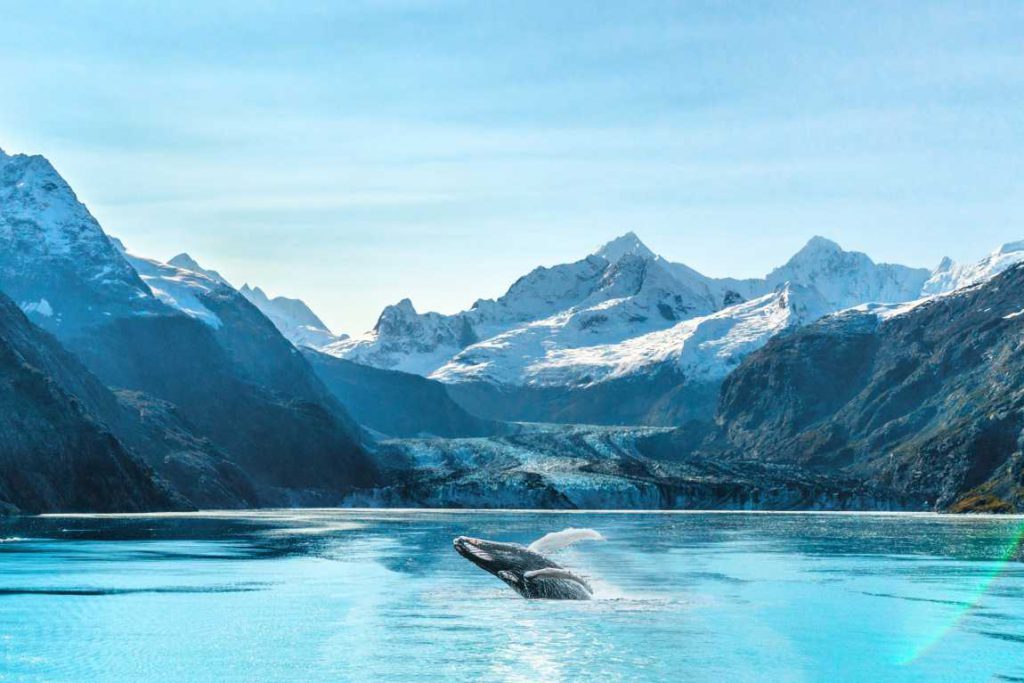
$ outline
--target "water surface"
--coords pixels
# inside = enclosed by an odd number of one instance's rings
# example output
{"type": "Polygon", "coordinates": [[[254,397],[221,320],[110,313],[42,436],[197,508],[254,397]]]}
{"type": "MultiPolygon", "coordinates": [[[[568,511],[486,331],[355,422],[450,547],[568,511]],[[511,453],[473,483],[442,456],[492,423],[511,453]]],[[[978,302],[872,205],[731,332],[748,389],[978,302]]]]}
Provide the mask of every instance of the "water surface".
{"type": "Polygon", "coordinates": [[[772,514],[601,514],[392,511],[289,510],[222,514],[58,517],[0,520],[0,680],[21,681],[578,681],[751,680],[1024,681],[1024,553],[1019,545],[1024,519],[909,515],[772,514]],[[581,544],[559,556],[563,563],[590,576],[597,594],[591,602],[526,601],[454,553],[450,540],[460,534],[525,543],[567,526],[597,528],[608,541],[581,544]]]}

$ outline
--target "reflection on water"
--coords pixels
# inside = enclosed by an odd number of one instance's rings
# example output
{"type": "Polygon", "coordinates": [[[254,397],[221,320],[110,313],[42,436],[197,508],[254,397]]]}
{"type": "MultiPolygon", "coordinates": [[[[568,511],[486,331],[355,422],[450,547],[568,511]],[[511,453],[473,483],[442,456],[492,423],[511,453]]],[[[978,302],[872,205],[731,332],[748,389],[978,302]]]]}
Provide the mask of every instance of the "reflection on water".
{"type": "Polygon", "coordinates": [[[251,680],[382,681],[891,680],[1024,680],[1024,519],[902,515],[732,514],[584,514],[404,511],[289,510],[218,514],[0,519],[0,680],[247,681],[251,680]],[[527,544],[548,532],[570,526],[597,528],[608,540],[567,549],[561,559],[590,578],[597,599],[587,602],[526,601],[452,552],[451,539],[462,534],[527,544]]]}

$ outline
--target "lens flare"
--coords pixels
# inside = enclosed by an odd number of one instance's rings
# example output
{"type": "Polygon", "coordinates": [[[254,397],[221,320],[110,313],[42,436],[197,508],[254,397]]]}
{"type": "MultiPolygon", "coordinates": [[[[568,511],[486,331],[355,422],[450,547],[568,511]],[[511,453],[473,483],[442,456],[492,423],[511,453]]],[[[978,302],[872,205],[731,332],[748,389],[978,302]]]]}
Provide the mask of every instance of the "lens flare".
{"type": "Polygon", "coordinates": [[[974,588],[973,595],[947,619],[943,625],[931,636],[915,646],[908,655],[899,661],[899,665],[911,665],[929,652],[951,632],[955,630],[967,615],[976,608],[989,590],[1008,566],[1024,557],[1020,554],[1024,552],[1024,520],[1020,520],[1017,525],[1007,545],[989,571],[981,577],[974,588]]]}

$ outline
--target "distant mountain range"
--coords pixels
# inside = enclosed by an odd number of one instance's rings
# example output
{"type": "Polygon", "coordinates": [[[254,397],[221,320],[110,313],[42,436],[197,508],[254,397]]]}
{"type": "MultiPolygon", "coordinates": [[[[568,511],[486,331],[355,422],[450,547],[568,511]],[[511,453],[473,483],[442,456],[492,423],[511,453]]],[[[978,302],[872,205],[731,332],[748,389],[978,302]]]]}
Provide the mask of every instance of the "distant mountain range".
{"type": "Polygon", "coordinates": [[[130,510],[337,504],[389,505],[1024,510],[1022,387],[1016,362],[1024,287],[1024,242],[1007,244],[976,264],[941,263],[933,270],[879,263],[818,236],[763,279],[711,278],[655,254],[631,232],[576,262],[530,271],[495,300],[479,300],[460,314],[418,313],[408,298],[384,310],[372,331],[353,338],[334,334],[306,304],[244,284],[240,289],[184,252],[165,263],[133,254],[107,234],[44,157],[0,154],[0,479],[0,511],[130,510]]]}
{"type": "Polygon", "coordinates": [[[572,423],[673,425],[712,417],[720,383],[743,358],[775,337],[837,311],[867,303],[902,303],[946,292],[989,277],[1024,258],[1024,243],[1006,245],[981,263],[962,267],[945,260],[933,271],[875,262],[862,253],[845,251],[832,241],[816,236],[786,263],[760,279],[711,278],[654,254],[634,233],[626,233],[578,262],[535,270],[520,279],[499,300],[479,300],[468,310],[455,314],[417,313],[408,299],[385,309],[373,331],[323,347],[323,352],[363,364],[418,373],[446,383],[454,400],[490,419],[572,423]]]}

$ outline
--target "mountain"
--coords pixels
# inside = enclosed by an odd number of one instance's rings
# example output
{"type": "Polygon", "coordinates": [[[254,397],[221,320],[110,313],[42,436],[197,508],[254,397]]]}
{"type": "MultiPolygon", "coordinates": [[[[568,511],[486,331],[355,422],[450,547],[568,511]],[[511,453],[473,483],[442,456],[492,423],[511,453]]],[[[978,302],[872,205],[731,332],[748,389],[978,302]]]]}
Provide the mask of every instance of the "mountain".
{"type": "MultiPolygon", "coordinates": [[[[531,366],[528,381],[516,376],[499,383],[488,381],[450,381],[447,388],[452,397],[488,418],[575,423],[680,425],[692,420],[711,420],[720,383],[745,355],[760,347],[770,338],[812,321],[831,310],[814,289],[787,284],[780,290],[674,326],[617,343],[563,349],[553,354],[544,326],[536,324],[493,339],[495,347],[513,334],[538,334],[537,346],[548,344],[544,361],[531,366]]],[[[449,373],[470,373],[481,364],[472,362],[473,346],[458,357],[467,361],[466,365],[451,364],[433,375],[441,380],[449,373]]],[[[520,354],[523,344],[509,345],[508,354],[520,354]]]]}
{"type": "Polygon", "coordinates": [[[348,335],[335,335],[303,301],[279,296],[271,299],[258,287],[251,288],[245,283],[239,292],[269,318],[283,335],[298,347],[307,347],[317,349],[347,339],[348,335]]]}
{"type": "Polygon", "coordinates": [[[348,488],[373,482],[376,467],[361,445],[362,433],[320,381],[308,363],[263,314],[234,289],[203,274],[123,254],[44,158],[4,155],[0,211],[0,288],[21,304],[32,320],[49,330],[107,386],[141,393],[173,406],[175,414],[189,425],[197,442],[205,439],[256,483],[263,503],[330,502],[348,488]]]}
{"type": "Polygon", "coordinates": [[[578,262],[536,269],[515,282],[503,296],[495,300],[477,300],[468,311],[452,315],[417,312],[408,298],[384,310],[372,332],[323,348],[327,353],[372,366],[429,375],[448,363],[461,351],[508,331],[551,318],[551,326],[585,331],[585,339],[610,342],[665,327],[678,320],[714,310],[715,304],[709,292],[694,290],[670,274],[667,263],[653,255],[631,232],[578,262]]]}
{"type": "Polygon", "coordinates": [[[32,324],[12,300],[0,293],[0,507],[34,513],[86,511],[115,512],[180,509],[188,505],[165,486],[145,463],[131,452],[89,408],[89,404],[105,401],[116,412],[117,400],[50,336],[32,324]],[[84,402],[80,397],[94,398],[84,402]]]}
{"type": "Polygon", "coordinates": [[[104,234],[99,225],[48,161],[40,156],[8,155],[0,150],[0,283],[4,292],[18,303],[33,322],[52,332],[68,335],[99,318],[135,314],[156,314],[161,308],[138,275],[123,259],[115,244],[104,234]]]}
{"type": "MultiPolygon", "coordinates": [[[[1024,362],[1018,348],[1024,335],[1024,264],[1016,264],[987,280],[939,295],[895,305],[864,305],[823,316],[775,335],[724,377],[713,421],[692,422],[681,428],[524,426],[515,434],[472,439],[410,439],[381,442],[376,448],[386,475],[383,486],[350,494],[350,505],[418,505],[456,507],[805,509],[883,509],[1002,512],[1024,512],[1024,362]]],[[[789,297],[802,289],[789,285],[789,297]]]]}
{"type": "MultiPolygon", "coordinates": [[[[448,437],[489,435],[505,430],[505,426],[470,415],[452,400],[441,383],[415,375],[363,366],[317,352],[309,345],[301,345],[303,355],[328,391],[357,423],[380,435],[395,437],[438,436],[448,437]]],[[[216,289],[226,296],[233,296],[231,285],[214,271],[205,269],[185,253],[174,258],[177,267],[126,254],[129,261],[159,299],[222,332],[222,321],[202,303],[216,289]]],[[[262,312],[269,309],[289,313],[293,331],[300,326],[308,330],[324,325],[302,302],[279,297],[269,301],[261,289],[245,286],[238,292],[262,312]]],[[[268,316],[280,332],[284,326],[281,316],[268,316]]],[[[294,389],[290,377],[283,385],[294,389]]],[[[248,361],[255,364],[258,355],[248,361]]]]}
{"type": "Polygon", "coordinates": [[[302,352],[325,385],[359,424],[385,437],[469,437],[490,435],[509,431],[509,426],[486,420],[471,415],[451,399],[445,386],[439,382],[416,375],[361,365],[309,349],[302,352]]]}
{"type": "Polygon", "coordinates": [[[1024,334],[1024,266],[1018,265],[987,281],[904,307],[853,310],[837,314],[772,341],[744,361],[723,383],[717,419],[724,433],[724,451],[737,458],[794,465],[820,472],[839,472],[895,490],[922,496],[938,509],[1024,511],[1024,379],[1024,361],[1018,349],[1024,334]]]}
{"type": "Polygon", "coordinates": [[[834,311],[866,302],[905,302],[919,297],[929,271],[875,262],[862,253],[845,251],[833,242],[816,236],[784,265],[760,279],[711,278],[654,254],[634,233],[626,233],[579,262],[536,270],[519,280],[497,301],[477,301],[471,309],[454,315],[418,314],[408,299],[385,310],[372,333],[324,348],[326,352],[364,364],[415,372],[446,383],[453,398],[469,410],[489,419],[627,424],[675,424],[712,417],[718,384],[741,359],[773,336],[834,311]]]}
{"type": "Polygon", "coordinates": [[[988,280],[1024,260],[1024,240],[1005,244],[978,262],[967,264],[956,264],[946,257],[936,268],[922,288],[922,295],[933,295],[946,293],[988,280]]]}
{"type": "MultiPolygon", "coordinates": [[[[303,301],[279,296],[271,299],[258,287],[253,287],[245,284],[237,291],[272,321],[282,335],[298,347],[319,348],[348,338],[348,335],[335,335],[326,325],[303,301]]],[[[233,286],[217,271],[205,268],[187,253],[181,253],[169,260],[166,264],[184,270],[203,275],[216,282],[231,287],[233,286]]]]}
{"type": "Polygon", "coordinates": [[[263,495],[272,500],[276,488],[292,489],[314,501],[322,495],[373,479],[373,464],[360,445],[359,429],[316,376],[309,364],[264,315],[233,288],[198,274],[139,257],[127,257],[159,300],[185,315],[128,317],[93,329],[89,344],[71,345],[109,385],[142,391],[175,404],[184,416],[266,490],[263,495]]]}

